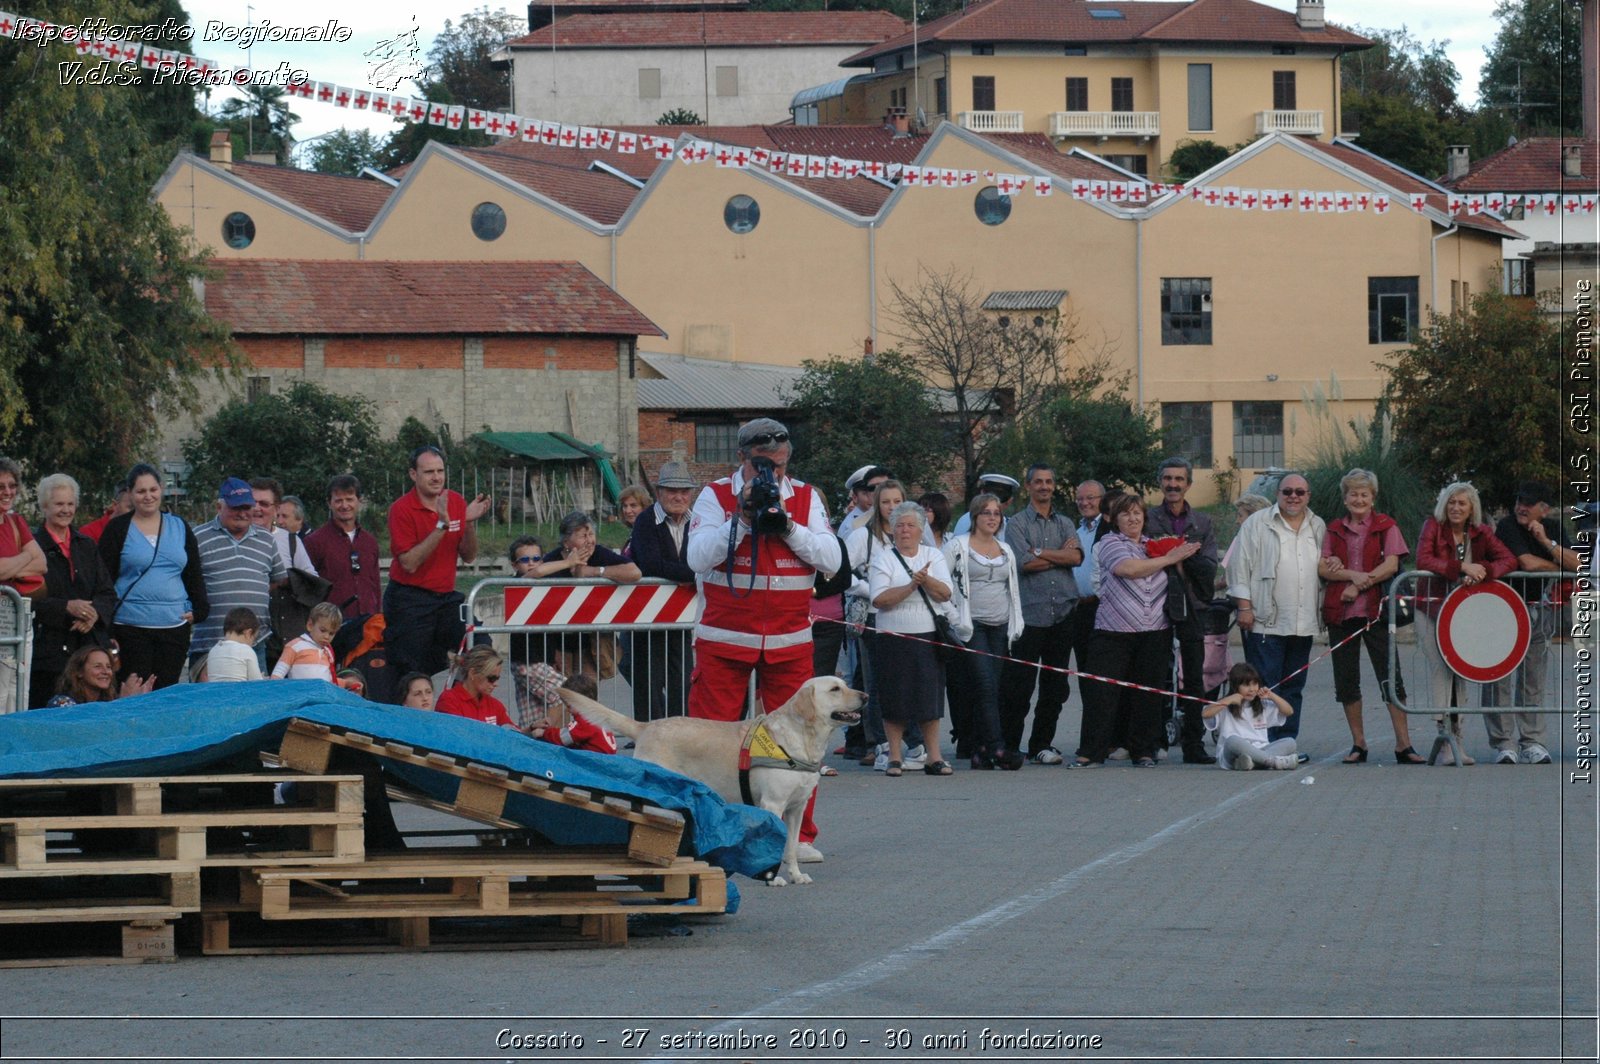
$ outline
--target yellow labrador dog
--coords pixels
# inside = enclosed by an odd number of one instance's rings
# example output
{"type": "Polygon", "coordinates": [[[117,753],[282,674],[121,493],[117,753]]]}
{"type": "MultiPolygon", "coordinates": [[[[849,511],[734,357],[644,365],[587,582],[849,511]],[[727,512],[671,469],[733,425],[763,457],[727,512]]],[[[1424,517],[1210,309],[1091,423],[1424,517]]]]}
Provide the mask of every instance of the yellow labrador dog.
{"type": "Polygon", "coordinates": [[[812,878],[799,870],[797,855],[798,837],[805,806],[819,779],[821,763],[834,729],[856,723],[866,696],[833,676],[808,680],[786,704],[756,720],[726,722],[680,716],[640,723],[582,695],[563,688],[560,696],[578,713],[609,730],[635,739],[635,756],[706,783],[729,802],[746,802],[741,786],[741,764],[747,762],[750,802],[783,818],[788,834],[779,873],[768,885],[805,884],[812,878]],[[765,736],[750,734],[763,724],[765,736]]]}

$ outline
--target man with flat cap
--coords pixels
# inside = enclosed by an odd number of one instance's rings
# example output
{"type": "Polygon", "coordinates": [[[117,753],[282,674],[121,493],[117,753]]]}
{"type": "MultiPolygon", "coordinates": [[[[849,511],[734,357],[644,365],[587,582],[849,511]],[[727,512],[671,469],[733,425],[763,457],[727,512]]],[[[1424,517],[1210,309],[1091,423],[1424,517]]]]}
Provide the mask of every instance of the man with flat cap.
{"type": "MultiPolygon", "coordinates": [[[[686,561],[691,508],[698,485],[684,462],[670,461],[663,464],[656,478],[656,504],[638,515],[632,529],[629,554],[644,576],[687,584],[695,582],[696,576],[686,561]]],[[[632,652],[627,658],[635,719],[642,721],[684,715],[686,709],[688,645],[686,632],[635,633],[631,636],[632,652]]]]}
{"type": "MultiPolygon", "coordinates": [[[[744,717],[747,686],[753,672],[762,705],[769,710],[783,706],[813,674],[810,605],[817,572],[832,576],[843,563],[839,543],[827,521],[824,500],[809,484],[786,476],[792,450],[788,428],[772,418],[758,418],[741,426],[738,438],[741,465],[729,476],[705,486],[695,503],[689,531],[688,564],[698,577],[704,609],[695,630],[695,664],[688,697],[689,716],[732,721],[744,717]],[[775,493],[774,506],[761,511],[754,505],[765,491],[775,493]]],[[[814,792],[801,828],[800,861],[819,861],[823,857],[812,843],[818,833],[811,816],[814,792]]]]}
{"type": "MultiPolygon", "coordinates": [[[[1494,764],[1550,764],[1552,759],[1547,746],[1547,718],[1536,711],[1542,707],[1549,656],[1549,644],[1559,611],[1546,602],[1556,585],[1549,581],[1509,578],[1507,582],[1520,587],[1533,623],[1527,654],[1514,674],[1483,689],[1484,707],[1529,707],[1533,712],[1483,714],[1489,740],[1495,751],[1494,764]]],[[[1556,496],[1546,483],[1530,481],[1519,485],[1511,513],[1498,523],[1494,535],[1517,557],[1520,572],[1579,572],[1583,561],[1571,548],[1562,523],[1551,515],[1556,496]]]]}
{"type": "MultiPolygon", "coordinates": [[[[978,492],[985,492],[995,495],[1000,501],[1003,507],[1008,507],[1021,484],[1013,478],[1001,473],[983,473],[978,479],[978,492]]],[[[952,535],[970,534],[972,522],[970,512],[966,512],[959,517],[952,531],[952,535]]],[[[999,535],[1003,536],[1005,529],[1005,519],[1003,518],[999,535]]]]}

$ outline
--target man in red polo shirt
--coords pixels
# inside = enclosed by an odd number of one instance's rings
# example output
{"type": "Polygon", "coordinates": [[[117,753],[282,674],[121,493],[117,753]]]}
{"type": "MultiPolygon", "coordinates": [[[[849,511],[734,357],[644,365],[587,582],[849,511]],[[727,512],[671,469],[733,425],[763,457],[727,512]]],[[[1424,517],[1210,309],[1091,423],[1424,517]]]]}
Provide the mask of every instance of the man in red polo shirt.
{"type": "Polygon", "coordinates": [[[482,493],[469,503],[460,494],[446,489],[444,456],[438,448],[430,445],[413,452],[409,474],[414,487],[390,506],[388,518],[392,563],[383,599],[386,650],[392,667],[399,676],[415,670],[432,675],[446,668],[449,654],[458,648],[466,629],[460,609],[465,597],[456,590],[457,561],[473,561],[477,552],[476,522],[490,509],[490,498],[482,493]]]}

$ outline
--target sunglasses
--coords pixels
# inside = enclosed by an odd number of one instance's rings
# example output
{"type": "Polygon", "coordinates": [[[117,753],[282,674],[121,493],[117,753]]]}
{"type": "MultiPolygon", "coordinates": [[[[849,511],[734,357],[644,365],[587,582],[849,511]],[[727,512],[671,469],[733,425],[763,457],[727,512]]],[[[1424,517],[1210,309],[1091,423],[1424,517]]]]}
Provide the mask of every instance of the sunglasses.
{"type": "Polygon", "coordinates": [[[788,442],[790,437],[787,432],[781,433],[766,433],[755,436],[746,441],[745,446],[759,448],[767,447],[788,442]]]}
{"type": "Polygon", "coordinates": [[[417,460],[424,454],[431,453],[442,458],[444,457],[442,450],[438,446],[429,444],[416,448],[411,454],[410,458],[411,464],[414,468],[417,460]]]}
{"type": "Polygon", "coordinates": [[[521,565],[538,563],[540,557],[536,555],[527,555],[514,558],[514,564],[521,565]]]}
{"type": "Polygon", "coordinates": [[[1304,496],[1308,495],[1308,489],[1302,488],[1281,488],[1279,493],[1286,496],[1295,497],[1304,496]]]}
{"type": "Polygon", "coordinates": [[[487,681],[493,684],[498,684],[502,676],[502,672],[497,672],[495,673],[484,677],[487,681]]]}

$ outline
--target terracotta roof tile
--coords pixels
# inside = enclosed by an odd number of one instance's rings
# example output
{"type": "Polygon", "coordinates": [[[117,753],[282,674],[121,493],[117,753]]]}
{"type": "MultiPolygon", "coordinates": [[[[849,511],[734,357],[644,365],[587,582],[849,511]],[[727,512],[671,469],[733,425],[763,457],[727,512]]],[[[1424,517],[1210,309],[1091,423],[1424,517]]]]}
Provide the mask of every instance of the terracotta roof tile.
{"type": "Polygon", "coordinates": [[[673,10],[681,8],[698,11],[701,6],[729,9],[743,10],[748,8],[750,0],[538,0],[538,7],[546,9],[553,7],[558,9],[575,8],[590,12],[602,11],[613,12],[623,12],[645,10],[673,10]]]}
{"type": "Polygon", "coordinates": [[[1103,163],[1078,155],[1064,154],[1057,151],[1048,137],[1041,133],[1015,133],[1011,134],[987,134],[987,139],[1055,176],[1069,180],[1125,180],[1123,173],[1103,163]]]}
{"type": "Polygon", "coordinates": [[[538,334],[663,335],[661,330],[581,264],[574,262],[516,262],[338,261],[215,259],[210,263],[217,276],[205,283],[206,310],[241,335],[436,334],[538,334]]]}
{"type": "MultiPolygon", "coordinates": [[[[914,38],[921,42],[1026,42],[1077,43],[1153,41],[1208,41],[1323,44],[1357,47],[1370,46],[1370,41],[1333,26],[1323,31],[1301,31],[1292,13],[1247,0],[984,0],[919,28],[914,38]],[[1120,17],[1096,17],[1091,11],[1114,12],[1120,17]]],[[[873,58],[912,47],[914,34],[908,32],[846,58],[841,66],[870,66],[873,58]]]]}
{"type": "Polygon", "coordinates": [[[394,190],[386,183],[372,179],[334,175],[258,163],[235,162],[230,172],[236,177],[303,208],[352,233],[366,230],[394,190]]]}
{"type": "MultiPolygon", "coordinates": [[[[1427,194],[1429,206],[1448,215],[1448,197],[1432,185],[1377,157],[1339,142],[1325,143],[1306,138],[1298,141],[1306,146],[1321,152],[1407,195],[1419,192],[1427,194]]],[[[1505,237],[1518,238],[1523,235],[1489,214],[1470,214],[1463,211],[1455,214],[1451,220],[1457,225],[1493,233],[1505,237]]]]}
{"type": "Polygon", "coordinates": [[[1600,141],[1552,138],[1528,138],[1474,162],[1465,176],[1455,181],[1440,181],[1450,187],[1464,192],[1593,192],[1600,172],[1600,141]],[[1565,145],[1581,146],[1582,177],[1564,178],[1561,170],[1565,145]]]}
{"type": "Polygon", "coordinates": [[[860,45],[880,41],[906,31],[907,23],[885,11],[826,11],[782,12],[714,11],[574,15],[509,42],[511,48],[623,48],[716,47],[743,46],[860,45]]]}
{"type": "MultiPolygon", "coordinates": [[[[620,220],[640,190],[614,175],[582,165],[568,165],[521,157],[494,148],[456,149],[466,157],[527,188],[537,192],[601,224],[610,225],[620,220]]],[[[606,153],[595,157],[613,167],[617,164],[606,153]]]]}

